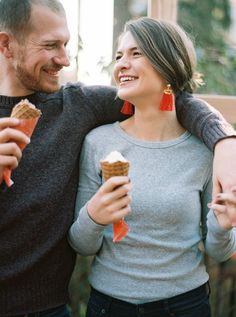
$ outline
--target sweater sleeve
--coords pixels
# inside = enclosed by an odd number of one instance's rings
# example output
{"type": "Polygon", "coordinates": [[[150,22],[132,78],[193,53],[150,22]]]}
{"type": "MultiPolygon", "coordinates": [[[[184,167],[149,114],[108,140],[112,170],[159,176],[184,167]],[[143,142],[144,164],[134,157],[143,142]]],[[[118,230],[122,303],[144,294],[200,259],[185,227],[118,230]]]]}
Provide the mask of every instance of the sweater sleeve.
{"type": "Polygon", "coordinates": [[[226,230],[221,227],[218,223],[217,219],[214,214],[213,210],[208,210],[207,203],[211,201],[212,184],[211,177],[206,185],[201,197],[202,209],[202,236],[206,253],[216,261],[221,262],[225,261],[231,257],[234,252],[236,252],[236,227],[230,230],[226,230]]]}
{"type": "Polygon", "coordinates": [[[233,228],[229,230],[224,229],[219,225],[216,217],[213,211],[214,210],[210,210],[207,217],[207,226],[208,230],[206,242],[206,250],[209,255],[210,256],[215,260],[219,262],[222,262],[227,260],[232,256],[235,251],[236,253],[236,228],[233,228]]]}
{"type": "MultiPolygon", "coordinates": [[[[236,136],[236,132],[233,128],[224,118],[221,113],[204,101],[195,97],[191,94],[186,92],[181,92],[176,97],[176,110],[178,119],[183,127],[203,141],[208,148],[213,151],[215,144],[224,138],[229,137],[236,136]]],[[[124,102],[116,96],[117,91],[115,87],[101,86],[85,86],[84,91],[90,101],[91,107],[96,112],[97,122],[97,126],[100,125],[124,120],[129,116],[120,114],[120,110],[124,102]]]]}
{"type": "Polygon", "coordinates": [[[224,118],[221,113],[204,101],[195,97],[189,93],[184,92],[177,95],[176,100],[176,105],[177,117],[180,122],[186,129],[199,138],[205,143],[210,150],[213,150],[217,142],[227,137],[236,136],[236,132],[233,128],[224,118]]]}
{"type": "Polygon", "coordinates": [[[87,203],[92,196],[94,195],[101,185],[102,181],[100,173],[99,162],[96,158],[96,152],[92,145],[89,141],[89,134],[85,139],[81,154],[80,163],[80,176],[77,195],[75,211],[75,217],[74,222],[71,227],[69,231],[68,239],[70,244],[74,249],[77,252],[82,255],[94,255],[100,248],[102,244],[103,238],[103,231],[106,226],[100,225],[94,222],[89,216],[87,210],[87,203]]]}

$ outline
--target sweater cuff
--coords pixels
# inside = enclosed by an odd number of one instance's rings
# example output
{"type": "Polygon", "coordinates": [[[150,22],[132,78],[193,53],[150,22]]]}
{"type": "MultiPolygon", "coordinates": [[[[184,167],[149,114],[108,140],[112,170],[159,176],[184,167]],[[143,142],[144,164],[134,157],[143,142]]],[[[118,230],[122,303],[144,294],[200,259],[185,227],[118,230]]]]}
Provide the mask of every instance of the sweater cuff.
{"type": "Polygon", "coordinates": [[[224,139],[229,138],[236,138],[236,130],[234,130],[232,126],[228,123],[227,122],[223,124],[215,124],[215,122],[209,126],[212,128],[210,129],[207,132],[206,130],[208,146],[214,151],[216,144],[224,139]]]}
{"type": "Polygon", "coordinates": [[[85,228],[89,228],[88,229],[89,232],[90,230],[93,232],[98,233],[102,232],[105,228],[107,226],[98,224],[89,216],[87,209],[87,203],[80,211],[79,215],[79,219],[80,225],[81,226],[85,228]]]}
{"type": "Polygon", "coordinates": [[[212,209],[210,209],[210,210],[207,217],[207,225],[208,231],[211,231],[213,235],[218,236],[230,237],[232,229],[225,229],[220,226],[216,217],[212,209]]]}

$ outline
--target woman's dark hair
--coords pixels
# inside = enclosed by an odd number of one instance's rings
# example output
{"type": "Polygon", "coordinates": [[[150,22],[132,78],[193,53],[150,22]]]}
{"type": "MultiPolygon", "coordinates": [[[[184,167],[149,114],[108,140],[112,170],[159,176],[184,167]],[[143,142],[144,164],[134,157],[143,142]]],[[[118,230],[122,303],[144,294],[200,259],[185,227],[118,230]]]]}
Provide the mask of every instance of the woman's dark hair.
{"type": "Polygon", "coordinates": [[[0,0],[0,32],[2,31],[10,33],[12,35],[19,41],[23,40],[26,31],[29,31],[31,26],[30,22],[32,6],[35,5],[39,5],[47,7],[54,12],[59,13],[63,13],[65,12],[63,7],[59,0],[0,0]]]}
{"type": "Polygon", "coordinates": [[[185,32],[181,27],[174,23],[166,21],[157,20],[150,18],[144,17],[136,20],[128,21],[125,26],[124,32],[130,31],[142,53],[146,56],[158,73],[165,79],[168,84],[170,84],[175,93],[181,92],[182,91],[193,92],[201,82],[197,73],[195,73],[196,59],[195,50],[192,42],[185,32]]]}

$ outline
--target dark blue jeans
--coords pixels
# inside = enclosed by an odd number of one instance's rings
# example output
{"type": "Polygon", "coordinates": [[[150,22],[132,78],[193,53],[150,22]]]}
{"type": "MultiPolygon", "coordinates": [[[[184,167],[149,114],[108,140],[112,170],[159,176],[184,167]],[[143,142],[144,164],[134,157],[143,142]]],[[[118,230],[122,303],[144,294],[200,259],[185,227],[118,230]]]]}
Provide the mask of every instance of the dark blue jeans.
{"type": "Polygon", "coordinates": [[[207,284],[206,284],[193,290],[177,296],[164,300],[144,304],[136,305],[116,299],[101,293],[93,289],[92,288],[91,292],[88,304],[86,317],[210,317],[211,315],[209,300],[209,289],[207,284]]]}
{"type": "Polygon", "coordinates": [[[60,306],[46,310],[34,313],[25,314],[16,316],[14,317],[70,317],[70,314],[66,306],[67,305],[60,305],[60,306]]]}

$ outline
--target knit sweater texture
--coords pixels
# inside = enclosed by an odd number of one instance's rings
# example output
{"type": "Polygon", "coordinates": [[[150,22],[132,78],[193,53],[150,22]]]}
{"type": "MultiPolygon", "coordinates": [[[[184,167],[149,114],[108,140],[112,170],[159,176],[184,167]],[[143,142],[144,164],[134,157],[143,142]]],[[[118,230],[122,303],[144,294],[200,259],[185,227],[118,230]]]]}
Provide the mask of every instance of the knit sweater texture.
{"type": "Polygon", "coordinates": [[[187,132],[173,140],[158,142],[149,142],[133,138],[127,134],[120,128],[119,123],[96,128],[86,137],[81,156],[80,169],[81,170],[75,216],[79,218],[72,225],[69,236],[71,244],[79,254],[90,255],[95,255],[89,279],[92,286],[101,292],[124,301],[137,304],[169,298],[187,292],[204,284],[209,279],[204,262],[204,254],[200,247],[202,239],[207,253],[222,261],[228,258],[236,249],[236,230],[225,230],[220,227],[212,211],[208,214],[209,235],[207,231],[206,221],[208,212],[207,202],[211,201],[211,184],[212,154],[202,142],[187,132]],[[86,203],[102,184],[100,161],[106,157],[112,151],[119,151],[130,163],[129,176],[132,182],[131,201],[131,213],[125,219],[131,229],[125,238],[114,244],[112,225],[103,226],[97,224],[88,216],[86,203]]]}
{"type": "MultiPolygon", "coordinates": [[[[67,235],[69,228],[72,223],[79,175],[79,157],[82,143],[86,134],[96,126],[123,119],[119,112],[121,102],[115,98],[116,89],[100,86],[86,87],[79,83],[65,85],[57,92],[52,94],[36,93],[29,96],[9,97],[0,95],[0,117],[9,116],[14,105],[26,97],[42,111],[42,115],[31,138],[31,142],[25,149],[18,168],[14,170],[12,176],[14,183],[12,187],[6,189],[2,183],[0,193],[0,310],[0,316],[9,316],[23,314],[45,310],[68,302],[68,286],[75,261],[75,253],[68,244],[67,235]]],[[[179,119],[190,131],[203,138],[209,147],[213,148],[214,142],[232,133],[231,128],[215,114],[200,104],[194,105],[190,103],[192,97],[189,95],[189,102],[183,103],[179,101],[177,106],[179,119]]]]}

